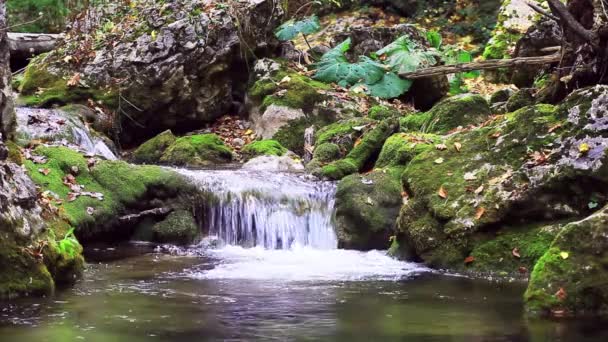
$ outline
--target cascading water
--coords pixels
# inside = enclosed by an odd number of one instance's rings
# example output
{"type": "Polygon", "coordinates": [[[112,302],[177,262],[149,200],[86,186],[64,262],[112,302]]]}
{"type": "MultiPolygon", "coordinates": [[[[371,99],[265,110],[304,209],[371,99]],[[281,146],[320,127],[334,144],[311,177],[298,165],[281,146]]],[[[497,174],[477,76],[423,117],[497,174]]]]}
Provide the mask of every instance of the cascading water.
{"type": "Polygon", "coordinates": [[[180,173],[190,178],[202,191],[216,197],[203,210],[204,221],[203,228],[208,235],[217,237],[223,243],[220,248],[208,249],[209,243],[192,248],[191,252],[217,258],[219,262],[211,270],[205,267],[185,271],[185,277],[199,279],[237,279],[287,281],[332,281],[391,280],[400,279],[428,270],[416,264],[402,262],[389,257],[384,251],[363,252],[338,249],[337,237],[333,226],[335,183],[319,181],[302,173],[288,173],[242,170],[181,170],[180,173]]]}
{"type": "Polygon", "coordinates": [[[218,198],[204,208],[204,225],[209,235],[216,236],[226,244],[247,247],[262,247],[266,249],[287,249],[297,246],[306,246],[318,249],[337,249],[337,240],[332,223],[334,204],[335,184],[328,182],[314,182],[307,175],[237,170],[223,170],[197,171],[181,170],[180,172],[193,179],[202,190],[211,193],[218,198]]]}

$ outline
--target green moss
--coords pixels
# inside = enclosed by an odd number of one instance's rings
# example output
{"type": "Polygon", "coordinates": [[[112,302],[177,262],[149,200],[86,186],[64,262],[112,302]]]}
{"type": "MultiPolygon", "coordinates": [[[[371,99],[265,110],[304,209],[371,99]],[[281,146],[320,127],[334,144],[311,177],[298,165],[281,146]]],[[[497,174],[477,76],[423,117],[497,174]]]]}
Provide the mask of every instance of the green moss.
{"type": "Polygon", "coordinates": [[[366,164],[371,159],[378,155],[386,139],[397,130],[398,124],[396,119],[390,119],[382,122],[363,136],[359,144],[352,149],[348,154],[345,159],[339,160],[322,168],[322,172],[323,176],[330,179],[338,180],[350,174],[360,171],[366,164]]]}
{"type": "Polygon", "coordinates": [[[24,161],[23,155],[22,155],[20,147],[12,141],[6,141],[5,144],[8,149],[8,160],[13,162],[19,165],[22,165],[24,161]]]}
{"type": "Polygon", "coordinates": [[[250,89],[249,94],[255,99],[262,102],[261,110],[263,111],[272,104],[292,108],[301,109],[306,113],[312,112],[315,104],[327,99],[326,95],[319,93],[319,90],[329,90],[330,86],[294,72],[278,71],[269,78],[258,80],[250,89]]]}
{"type": "Polygon", "coordinates": [[[161,243],[169,243],[183,245],[191,244],[196,242],[200,235],[200,231],[191,212],[186,210],[176,210],[170,214],[162,221],[153,226],[154,240],[161,243]]]}
{"type": "Polygon", "coordinates": [[[86,237],[104,233],[104,223],[111,222],[129,206],[136,204],[143,198],[153,192],[162,192],[165,197],[176,196],[179,191],[188,192],[189,187],[182,177],[170,171],[154,166],[134,166],[121,161],[101,161],[89,171],[86,159],[76,151],[63,147],[40,147],[35,150],[36,154],[47,157],[48,161],[44,165],[36,164],[28,160],[25,165],[32,180],[45,191],[50,191],[63,202],[59,206],[61,215],[65,217],[69,224],[77,228],[78,237],[86,237]],[[78,170],[76,178],[77,183],[84,186],[84,191],[103,193],[103,200],[82,196],[73,201],[68,201],[68,194],[70,190],[63,182],[64,177],[72,173],[73,168],[78,170]],[[50,173],[46,176],[37,170],[44,168],[50,169],[50,173]],[[94,210],[92,215],[86,211],[90,207],[94,210]]]}
{"type": "Polygon", "coordinates": [[[176,138],[169,129],[161,133],[155,137],[147,141],[141,145],[134,151],[133,156],[133,161],[137,163],[146,163],[150,164],[159,162],[159,161],[163,154],[171,145],[175,143],[176,138]]]}
{"type": "Polygon", "coordinates": [[[386,107],[386,106],[377,105],[370,108],[368,115],[371,119],[378,120],[382,120],[387,119],[393,117],[399,117],[400,115],[399,111],[393,108],[386,107]]]}
{"type": "Polygon", "coordinates": [[[280,128],[278,132],[274,134],[273,139],[277,141],[283,146],[289,150],[301,156],[304,155],[304,135],[306,129],[312,126],[317,127],[321,127],[325,126],[331,122],[331,118],[320,115],[318,116],[310,116],[291,121],[286,125],[280,128]]]}
{"type": "Polygon", "coordinates": [[[265,155],[282,156],[289,151],[284,147],[276,140],[262,140],[253,142],[245,146],[242,150],[243,155],[248,159],[258,156],[265,155]]]}
{"type": "Polygon", "coordinates": [[[415,114],[411,114],[404,117],[400,118],[400,130],[404,132],[408,132],[412,131],[414,132],[418,132],[422,130],[425,123],[430,122],[431,118],[430,113],[417,113],[415,114]]]}
{"type": "Polygon", "coordinates": [[[347,140],[351,141],[351,145],[363,132],[365,127],[367,126],[375,122],[375,121],[365,118],[354,118],[352,119],[342,120],[326,126],[316,132],[315,137],[315,143],[317,146],[325,143],[332,142],[345,147],[340,142],[347,140]]]}
{"type": "Polygon", "coordinates": [[[393,135],[386,140],[376,163],[376,167],[381,168],[389,166],[404,166],[416,156],[432,148],[437,144],[441,142],[441,138],[433,134],[413,133],[399,133],[393,135]]]}
{"type": "Polygon", "coordinates": [[[510,113],[520,109],[534,104],[535,101],[531,89],[521,89],[514,94],[514,95],[510,97],[507,103],[507,109],[510,113]]]}
{"type": "Polygon", "coordinates": [[[499,103],[506,102],[513,96],[514,92],[513,90],[509,88],[505,88],[497,91],[492,94],[490,98],[490,102],[491,104],[495,104],[499,103]]]}
{"type": "Polygon", "coordinates": [[[314,151],[313,158],[323,163],[331,162],[341,157],[341,153],[340,148],[337,144],[331,143],[324,143],[315,147],[314,151]]]}
{"type": "Polygon", "coordinates": [[[445,99],[433,107],[428,113],[428,118],[419,131],[430,133],[439,133],[444,134],[460,126],[465,127],[471,125],[476,125],[481,123],[488,119],[491,111],[487,102],[482,96],[471,94],[462,94],[445,99]]]}
{"type": "Polygon", "coordinates": [[[229,162],[232,157],[232,152],[216,134],[202,134],[182,137],[177,139],[163,154],[160,161],[167,164],[176,165],[183,165],[196,166],[207,165],[216,163],[229,162]]]}
{"type": "Polygon", "coordinates": [[[19,101],[26,106],[33,106],[44,107],[59,104],[67,104],[81,102],[85,102],[90,99],[104,104],[110,107],[116,107],[118,99],[117,92],[113,89],[97,89],[92,87],[72,86],[68,86],[68,79],[56,74],[49,72],[49,66],[45,61],[45,54],[35,58],[28,66],[25,71],[20,87],[21,96],[19,101]]]}

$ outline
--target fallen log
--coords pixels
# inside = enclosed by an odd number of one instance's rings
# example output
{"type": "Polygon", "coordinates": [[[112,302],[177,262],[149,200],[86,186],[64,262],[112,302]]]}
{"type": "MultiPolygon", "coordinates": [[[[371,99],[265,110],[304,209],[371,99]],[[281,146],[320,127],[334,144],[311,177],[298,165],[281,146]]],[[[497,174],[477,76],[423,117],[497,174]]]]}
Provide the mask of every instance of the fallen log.
{"type": "Polygon", "coordinates": [[[553,55],[533,57],[522,57],[510,59],[490,60],[475,62],[439,66],[421,69],[413,72],[401,73],[399,75],[404,78],[409,79],[414,79],[445,75],[480,70],[484,70],[506,68],[512,68],[521,66],[549,64],[559,62],[561,58],[561,54],[553,54],[553,55]]]}
{"type": "Polygon", "coordinates": [[[26,33],[14,33],[8,32],[8,38],[9,48],[12,58],[23,59],[29,58],[53,50],[57,44],[63,37],[59,34],[52,34],[38,33],[34,34],[26,33]]]}
{"type": "Polygon", "coordinates": [[[163,217],[170,213],[173,209],[162,207],[158,208],[147,210],[145,210],[139,213],[135,214],[126,215],[119,218],[118,221],[123,224],[136,222],[146,217],[163,217]]]}

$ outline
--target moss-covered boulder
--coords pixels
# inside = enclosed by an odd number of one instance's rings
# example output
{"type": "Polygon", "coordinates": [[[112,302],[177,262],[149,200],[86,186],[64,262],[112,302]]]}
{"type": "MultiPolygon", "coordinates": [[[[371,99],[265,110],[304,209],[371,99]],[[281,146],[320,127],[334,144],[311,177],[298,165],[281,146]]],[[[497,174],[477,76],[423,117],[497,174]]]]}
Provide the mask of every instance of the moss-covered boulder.
{"type": "Polygon", "coordinates": [[[442,140],[440,137],[432,134],[414,133],[399,133],[393,135],[386,140],[375,165],[378,168],[404,166],[411,161],[414,157],[423,152],[435,147],[435,145],[440,144],[442,140]]]}
{"type": "Polygon", "coordinates": [[[463,94],[450,97],[435,105],[429,112],[409,115],[401,119],[401,127],[405,130],[444,134],[456,128],[479,124],[487,120],[491,112],[488,102],[482,96],[473,94],[463,94]]]}
{"type": "Polygon", "coordinates": [[[363,250],[376,249],[387,249],[390,244],[389,238],[394,234],[394,227],[401,203],[401,186],[399,180],[399,173],[392,170],[379,170],[363,175],[350,175],[341,180],[338,186],[336,196],[336,229],[340,247],[363,250]]]}
{"type": "Polygon", "coordinates": [[[342,153],[340,148],[341,147],[334,143],[323,143],[320,145],[315,147],[313,155],[313,159],[325,163],[331,162],[335,160],[339,159],[342,153]]]}
{"type": "Polygon", "coordinates": [[[374,159],[380,152],[384,143],[398,128],[398,123],[397,119],[389,119],[381,122],[364,134],[349,153],[344,158],[331,163],[323,167],[321,171],[322,176],[330,179],[337,180],[341,179],[346,176],[363,170],[367,166],[371,168],[373,165],[374,159]],[[372,162],[372,166],[367,164],[372,162]]]}
{"type": "Polygon", "coordinates": [[[519,90],[509,98],[507,102],[506,107],[509,112],[512,112],[527,106],[534,105],[535,101],[532,89],[525,88],[519,90]]]}
{"type": "Polygon", "coordinates": [[[492,94],[489,101],[491,105],[494,105],[500,103],[506,102],[513,96],[515,92],[513,89],[509,88],[505,88],[496,91],[492,94]]]}
{"type": "Polygon", "coordinates": [[[216,134],[201,134],[196,135],[181,137],[175,140],[165,151],[160,158],[160,162],[164,164],[183,166],[205,166],[220,163],[225,163],[231,161],[232,157],[232,152],[216,134]]]}
{"type": "Polygon", "coordinates": [[[525,297],[526,309],[535,314],[562,316],[577,314],[582,315],[608,315],[608,206],[600,211],[580,221],[571,223],[564,227],[534,267],[525,297]]]}
{"type": "Polygon", "coordinates": [[[121,215],[135,213],[161,205],[165,201],[168,206],[180,204],[175,200],[180,196],[187,196],[192,193],[193,189],[182,176],[168,170],[155,166],[134,166],[122,161],[97,161],[93,166],[82,154],[65,147],[42,147],[37,148],[33,153],[45,159],[45,164],[37,164],[30,160],[25,161],[25,166],[32,180],[49,196],[49,200],[57,206],[67,223],[76,228],[76,234],[79,239],[90,240],[106,239],[113,241],[129,238],[133,231],[134,225],[121,224],[120,219],[121,215]]]}
{"type": "Polygon", "coordinates": [[[603,135],[606,126],[602,118],[606,110],[604,104],[608,99],[608,88],[602,85],[574,92],[561,106],[540,105],[527,107],[493,121],[482,127],[449,136],[445,142],[446,150],[430,149],[414,158],[403,172],[403,184],[411,199],[402,207],[399,219],[400,243],[409,245],[425,262],[438,267],[461,268],[464,261],[478,245],[487,229],[496,229],[515,221],[549,222],[568,218],[572,219],[591,213],[590,207],[604,204],[608,198],[600,189],[608,185],[608,178],[604,168],[606,158],[604,148],[608,142],[603,135]]]}
{"type": "Polygon", "coordinates": [[[389,107],[381,105],[377,105],[370,108],[368,114],[369,118],[376,120],[382,120],[394,117],[399,117],[401,113],[399,111],[394,108],[389,107]]]}
{"type": "Polygon", "coordinates": [[[175,143],[177,139],[170,130],[168,130],[161,133],[155,137],[147,141],[138,147],[133,153],[132,158],[135,163],[147,164],[151,164],[159,162],[164,153],[169,147],[175,143]]]}
{"type": "Polygon", "coordinates": [[[244,146],[241,152],[246,159],[250,159],[259,156],[267,155],[268,156],[283,156],[289,151],[284,147],[276,140],[268,139],[270,140],[266,140],[256,141],[244,146]]]}
{"type": "Polygon", "coordinates": [[[201,232],[193,216],[191,211],[180,209],[171,213],[162,221],[155,224],[152,229],[153,231],[154,241],[162,243],[168,243],[180,245],[187,245],[195,243],[200,238],[201,232]]]}

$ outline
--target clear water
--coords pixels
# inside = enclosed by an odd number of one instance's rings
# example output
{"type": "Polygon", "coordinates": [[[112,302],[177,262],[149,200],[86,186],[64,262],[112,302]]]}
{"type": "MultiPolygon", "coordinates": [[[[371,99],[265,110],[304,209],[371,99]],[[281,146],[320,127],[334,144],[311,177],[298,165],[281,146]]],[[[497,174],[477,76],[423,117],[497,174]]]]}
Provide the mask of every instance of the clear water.
{"type": "Polygon", "coordinates": [[[334,278],[322,258],[301,258],[297,252],[279,251],[277,255],[256,257],[253,251],[219,250],[195,256],[176,256],[154,253],[136,254],[132,245],[121,250],[105,251],[87,257],[103,261],[89,264],[84,279],[73,288],[46,299],[32,299],[0,304],[0,341],[114,341],[118,342],[155,341],[300,341],[304,340],[347,341],[608,341],[608,322],[585,320],[556,322],[526,319],[522,313],[523,284],[499,284],[427,272],[414,265],[394,262],[374,253],[345,253],[343,261],[329,262],[341,270],[334,278]],[[348,260],[365,264],[361,270],[340,268],[348,264],[348,260]],[[108,260],[107,255],[125,252],[132,255],[108,260]],[[268,264],[281,259],[280,272],[268,264]]]}
{"type": "Polygon", "coordinates": [[[608,341],[608,322],[585,320],[555,322],[526,319],[523,314],[523,284],[500,284],[437,273],[417,264],[398,261],[379,251],[362,252],[338,249],[332,221],[333,216],[335,184],[315,181],[306,175],[230,170],[200,171],[179,170],[204,190],[218,195],[218,202],[202,209],[206,216],[205,231],[223,241],[218,247],[208,239],[185,250],[170,246],[129,245],[117,248],[87,248],[88,265],[83,279],[72,288],[60,292],[50,298],[26,299],[0,304],[0,341],[217,341],[300,341],[304,340],[345,341],[608,341]]]}

